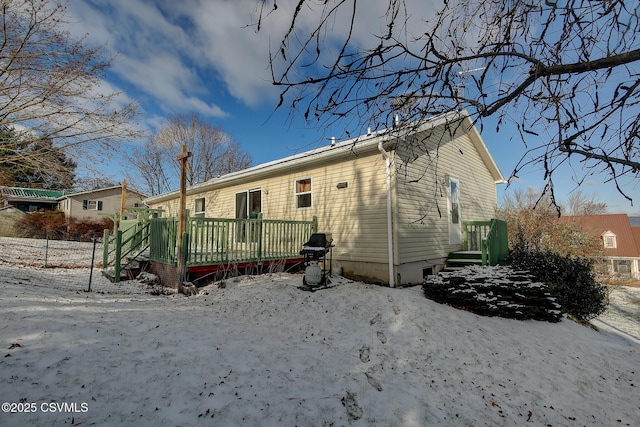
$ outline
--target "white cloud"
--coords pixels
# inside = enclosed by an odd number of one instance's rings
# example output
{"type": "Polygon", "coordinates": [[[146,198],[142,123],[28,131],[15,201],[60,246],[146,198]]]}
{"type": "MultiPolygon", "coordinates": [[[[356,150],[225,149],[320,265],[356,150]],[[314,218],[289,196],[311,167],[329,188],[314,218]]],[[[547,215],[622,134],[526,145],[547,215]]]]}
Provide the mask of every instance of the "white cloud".
{"type": "MultiPolygon", "coordinates": [[[[279,10],[262,21],[262,28],[259,34],[255,32],[259,2],[255,0],[215,1],[194,0],[177,3],[166,1],[120,0],[118,1],[74,2],[71,6],[72,17],[77,23],[72,31],[77,36],[89,33],[89,40],[98,44],[107,43],[107,48],[118,56],[112,68],[119,78],[161,103],[161,109],[168,111],[183,108],[194,108],[199,112],[216,117],[226,114],[214,99],[226,92],[244,104],[252,105],[275,100],[279,90],[271,84],[271,74],[269,68],[269,45],[276,50],[281,37],[289,27],[295,2],[278,2],[279,10]],[[199,98],[201,102],[195,103],[193,98],[199,98]]],[[[354,30],[353,39],[362,43],[385,31],[385,21],[379,19],[385,14],[388,0],[374,0],[358,9],[359,22],[354,30]]],[[[322,36],[328,47],[344,38],[349,28],[348,13],[341,13],[331,25],[330,31],[322,36]]],[[[319,9],[314,11],[305,8],[299,18],[301,37],[307,36],[317,23],[319,9]]],[[[420,4],[413,9],[428,11],[433,9],[420,4]]],[[[412,19],[410,26],[418,23],[421,19],[412,19]]]]}
{"type": "Polygon", "coordinates": [[[122,81],[122,85],[140,92],[142,97],[153,99],[158,104],[158,108],[166,112],[195,111],[211,117],[222,117],[226,115],[222,108],[211,101],[211,82],[203,82],[199,76],[197,60],[201,52],[200,46],[196,43],[192,43],[184,28],[168,21],[155,3],[151,4],[143,1],[120,1],[100,4],[99,8],[81,4],[74,4],[71,13],[77,22],[72,33],[77,37],[87,33],[89,42],[95,44],[106,44],[107,49],[113,54],[118,54],[110,70],[122,81]]]}

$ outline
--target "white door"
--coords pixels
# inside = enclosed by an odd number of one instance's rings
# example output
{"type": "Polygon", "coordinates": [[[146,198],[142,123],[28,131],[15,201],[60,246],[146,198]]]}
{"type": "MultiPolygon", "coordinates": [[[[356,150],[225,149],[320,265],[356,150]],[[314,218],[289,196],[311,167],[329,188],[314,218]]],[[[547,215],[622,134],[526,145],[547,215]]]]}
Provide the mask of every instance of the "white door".
{"type": "Polygon", "coordinates": [[[461,227],[460,209],[459,190],[459,182],[457,179],[449,177],[449,243],[452,245],[457,245],[462,243],[461,236],[462,232],[461,227]]]}

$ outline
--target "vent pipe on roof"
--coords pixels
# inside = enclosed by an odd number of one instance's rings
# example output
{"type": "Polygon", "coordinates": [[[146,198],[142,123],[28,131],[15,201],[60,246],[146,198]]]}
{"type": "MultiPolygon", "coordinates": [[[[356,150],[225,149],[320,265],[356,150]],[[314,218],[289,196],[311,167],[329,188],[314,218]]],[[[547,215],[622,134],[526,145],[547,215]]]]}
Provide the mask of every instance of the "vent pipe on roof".
{"type": "Polygon", "coordinates": [[[337,137],[333,136],[331,138],[331,144],[329,145],[334,146],[336,142],[336,138],[337,137]]]}

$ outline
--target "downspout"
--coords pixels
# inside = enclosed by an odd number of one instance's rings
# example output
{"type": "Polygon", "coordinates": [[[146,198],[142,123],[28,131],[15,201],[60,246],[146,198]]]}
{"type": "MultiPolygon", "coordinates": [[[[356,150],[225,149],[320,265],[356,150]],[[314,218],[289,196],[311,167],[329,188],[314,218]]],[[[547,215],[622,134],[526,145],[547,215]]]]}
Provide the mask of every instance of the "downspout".
{"type": "Polygon", "coordinates": [[[385,161],[386,179],[387,218],[387,227],[388,249],[389,287],[395,287],[395,281],[393,240],[392,206],[391,199],[391,164],[389,156],[383,146],[383,141],[381,140],[378,144],[378,148],[385,161]]]}

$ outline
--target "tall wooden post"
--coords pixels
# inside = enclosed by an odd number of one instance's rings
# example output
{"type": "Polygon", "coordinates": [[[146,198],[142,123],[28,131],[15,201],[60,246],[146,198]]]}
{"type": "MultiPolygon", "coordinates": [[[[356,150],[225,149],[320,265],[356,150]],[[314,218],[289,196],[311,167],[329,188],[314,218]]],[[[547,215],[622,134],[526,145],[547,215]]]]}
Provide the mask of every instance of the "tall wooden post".
{"type": "Polygon", "coordinates": [[[126,198],[127,184],[126,179],[123,179],[121,189],[121,202],[120,215],[121,219],[124,216],[126,203],[126,198]]]}
{"type": "Polygon", "coordinates": [[[183,251],[183,237],[186,227],[186,174],[188,158],[192,156],[192,153],[187,151],[187,146],[183,144],[181,153],[177,158],[181,163],[180,192],[180,197],[179,218],[177,238],[177,257],[178,287],[180,292],[182,289],[182,284],[186,278],[186,260],[183,251]]]}

